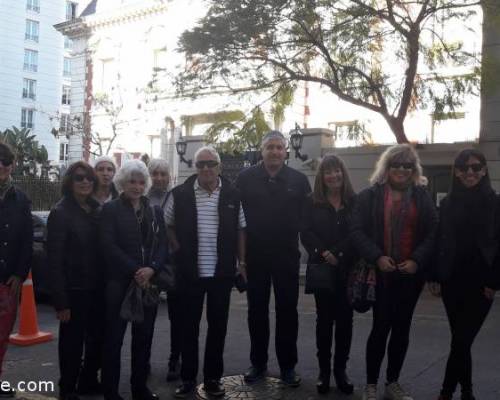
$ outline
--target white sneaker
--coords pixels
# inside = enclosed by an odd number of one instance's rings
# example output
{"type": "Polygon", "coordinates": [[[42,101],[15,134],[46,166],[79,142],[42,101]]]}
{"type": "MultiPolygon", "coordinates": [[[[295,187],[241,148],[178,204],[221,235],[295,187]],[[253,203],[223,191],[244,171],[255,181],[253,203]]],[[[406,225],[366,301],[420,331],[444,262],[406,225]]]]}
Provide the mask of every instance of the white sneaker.
{"type": "Polygon", "coordinates": [[[394,382],[387,385],[386,384],[384,398],[390,400],[413,400],[413,398],[400,386],[398,382],[394,382]]]}
{"type": "Polygon", "coordinates": [[[367,384],[364,389],[363,391],[362,400],[377,400],[377,385],[375,384],[367,384]]]}

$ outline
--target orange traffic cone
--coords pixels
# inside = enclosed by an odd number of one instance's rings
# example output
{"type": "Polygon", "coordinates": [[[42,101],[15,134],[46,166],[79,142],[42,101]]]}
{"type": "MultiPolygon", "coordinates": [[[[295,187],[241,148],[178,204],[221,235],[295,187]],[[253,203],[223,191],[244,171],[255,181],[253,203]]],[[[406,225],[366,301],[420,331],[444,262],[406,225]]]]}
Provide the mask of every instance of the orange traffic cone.
{"type": "Polygon", "coordinates": [[[17,345],[26,346],[46,342],[53,339],[52,333],[40,332],[38,328],[37,315],[35,303],[32,277],[30,272],[25,282],[23,283],[21,299],[20,319],[19,328],[19,333],[10,335],[10,342],[17,345]]]}

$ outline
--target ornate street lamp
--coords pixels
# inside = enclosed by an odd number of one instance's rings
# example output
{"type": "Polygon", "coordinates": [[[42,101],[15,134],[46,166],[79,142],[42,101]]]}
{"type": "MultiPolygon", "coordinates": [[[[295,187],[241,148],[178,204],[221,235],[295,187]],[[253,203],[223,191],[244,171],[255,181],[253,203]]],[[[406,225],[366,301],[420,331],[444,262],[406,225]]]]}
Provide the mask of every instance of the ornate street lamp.
{"type": "Polygon", "coordinates": [[[181,135],[178,140],[175,144],[177,154],[180,156],[180,161],[183,162],[188,165],[189,168],[192,168],[192,160],[187,160],[183,157],[186,153],[187,147],[187,142],[181,135]]]}
{"type": "Polygon", "coordinates": [[[290,135],[290,141],[292,149],[295,151],[295,158],[299,158],[303,162],[307,160],[308,156],[300,153],[300,150],[302,146],[303,142],[303,135],[300,131],[300,127],[296,122],[294,133],[290,135]]]}

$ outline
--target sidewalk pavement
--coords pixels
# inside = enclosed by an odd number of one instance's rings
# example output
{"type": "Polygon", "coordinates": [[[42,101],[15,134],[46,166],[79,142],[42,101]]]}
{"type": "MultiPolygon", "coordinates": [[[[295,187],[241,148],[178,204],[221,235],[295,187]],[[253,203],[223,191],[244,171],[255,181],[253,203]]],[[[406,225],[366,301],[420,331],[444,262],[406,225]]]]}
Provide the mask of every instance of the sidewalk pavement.
{"type": "MultiPolygon", "coordinates": [[[[425,291],[420,300],[415,313],[409,348],[400,383],[412,393],[415,400],[435,400],[439,392],[449,348],[450,335],[444,308],[440,300],[432,297],[425,291]]],[[[315,344],[315,309],[313,296],[301,294],[299,304],[299,363],[296,368],[304,381],[299,389],[286,389],[283,393],[283,399],[360,399],[364,378],[366,340],[371,326],[371,313],[355,314],[353,341],[349,366],[349,374],[356,386],[354,395],[349,397],[332,390],[328,396],[317,396],[315,389],[315,381],[318,374],[315,344]]],[[[20,381],[54,381],[56,392],[40,393],[49,397],[57,397],[57,381],[58,376],[57,349],[58,324],[53,309],[46,305],[39,305],[38,312],[40,329],[54,333],[56,339],[52,342],[27,348],[10,346],[6,358],[3,379],[15,384],[20,381]]],[[[475,392],[478,400],[500,400],[500,301],[498,297],[476,341],[473,350],[475,392]]],[[[247,314],[246,296],[233,291],[225,355],[225,375],[241,375],[249,365],[249,339],[246,320],[247,314]]],[[[172,398],[176,383],[166,384],[165,379],[169,349],[169,327],[166,304],[161,304],[156,325],[152,354],[152,372],[149,383],[152,390],[157,392],[162,400],[172,398]]],[[[130,329],[124,343],[122,354],[122,366],[121,391],[126,400],[130,399],[130,387],[128,383],[130,372],[130,329]]],[[[269,351],[269,373],[275,377],[279,375],[272,336],[269,351]]],[[[204,347],[206,324],[204,320],[201,328],[200,349],[204,347]]],[[[270,313],[273,321],[274,311],[270,313]]],[[[26,397],[35,400],[32,395],[26,397]]]]}

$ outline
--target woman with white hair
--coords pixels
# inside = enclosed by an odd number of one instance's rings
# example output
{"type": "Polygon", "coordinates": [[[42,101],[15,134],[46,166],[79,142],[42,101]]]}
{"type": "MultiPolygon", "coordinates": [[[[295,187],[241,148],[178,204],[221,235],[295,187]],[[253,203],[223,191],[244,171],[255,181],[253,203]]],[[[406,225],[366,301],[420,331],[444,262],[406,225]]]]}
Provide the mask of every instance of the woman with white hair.
{"type": "MultiPolygon", "coordinates": [[[[121,400],[118,390],[119,385],[121,348],[127,324],[120,316],[120,309],[129,285],[133,280],[141,288],[147,288],[155,272],[166,260],[167,254],[165,228],[161,208],[151,206],[145,194],[152,184],[146,164],[138,160],[133,160],[124,164],[113,180],[121,193],[119,197],[103,206],[101,225],[101,243],[105,251],[108,270],[106,292],[106,326],[105,349],[103,363],[103,387],[105,400],[121,400]]],[[[143,306],[144,319],[142,323],[132,322],[131,390],[133,400],[154,400],[159,397],[150,391],[146,384],[148,359],[146,350],[150,347],[156,306],[143,306]]]]}
{"type": "Polygon", "coordinates": [[[368,339],[366,352],[367,372],[367,383],[363,395],[363,400],[377,400],[377,385],[381,364],[385,355],[387,340],[390,332],[390,337],[387,351],[388,359],[385,392],[385,398],[392,400],[412,400],[411,396],[399,385],[398,381],[409,343],[409,335],[413,313],[425,281],[425,270],[432,254],[437,224],[437,216],[432,200],[420,183],[422,168],[416,151],[408,143],[390,147],[381,155],[371,179],[372,186],[360,193],[353,211],[351,230],[352,240],[360,255],[366,262],[375,266],[377,274],[376,300],[373,306],[373,325],[368,339]]]}
{"type": "Polygon", "coordinates": [[[113,183],[113,179],[116,173],[117,168],[114,161],[111,157],[103,155],[94,160],[94,167],[97,177],[97,184],[95,188],[93,196],[101,205],[118,197],[118,193],[113,183]]]}

